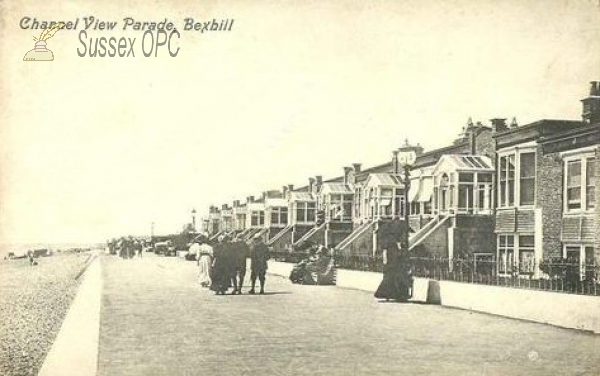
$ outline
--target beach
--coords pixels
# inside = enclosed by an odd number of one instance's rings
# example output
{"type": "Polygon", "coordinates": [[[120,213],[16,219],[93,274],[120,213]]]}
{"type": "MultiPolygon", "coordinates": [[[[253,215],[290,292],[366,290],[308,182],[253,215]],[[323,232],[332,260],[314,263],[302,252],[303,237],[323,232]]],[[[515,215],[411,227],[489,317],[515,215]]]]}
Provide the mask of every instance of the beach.
{"type": "Polygon", "coordinates": [[[40,368],[60,328],[61,324],[76,293],[79,282],[77,278],[83,270],[90,255],[86,253],[62,253],[36,259],[38,265],[30,267],[28,259],[8,260],[0,260],[0,374],[6,376],[36,375],[40,368]]]}

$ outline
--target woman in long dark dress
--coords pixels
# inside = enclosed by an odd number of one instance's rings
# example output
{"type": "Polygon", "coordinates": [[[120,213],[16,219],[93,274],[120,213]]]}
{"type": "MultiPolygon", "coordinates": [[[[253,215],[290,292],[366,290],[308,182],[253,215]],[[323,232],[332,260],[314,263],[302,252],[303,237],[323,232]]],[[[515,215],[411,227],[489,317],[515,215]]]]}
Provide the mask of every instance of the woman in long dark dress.
{"type": "Polygon", "coordinates": [[[231,264],[230,245],[225,238],[221,238],[219,242],[213,247],[214,257],[212,267],[212,282],[209,288],[218,295],[224,295],[231,286],[231,264]]]}
{"type": "Polygon", "coordinates": [[[391,243],[383,248],[383,260],[384,264],[383,275],[383,279],[375,293],[374,296],[379,299],[402,301],[408,300],[409,296],[409,288],[407,281],[409,267],[408,266],[408,258],[401,255],[401,252],[396,243],[391,243]]]}

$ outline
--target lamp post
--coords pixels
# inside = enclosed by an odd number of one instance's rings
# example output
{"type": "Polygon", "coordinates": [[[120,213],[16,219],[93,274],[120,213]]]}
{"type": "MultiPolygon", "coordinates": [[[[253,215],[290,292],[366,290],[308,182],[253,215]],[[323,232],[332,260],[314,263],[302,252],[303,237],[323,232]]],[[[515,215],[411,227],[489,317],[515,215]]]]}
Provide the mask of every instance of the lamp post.
{"type": "Polygon", "coordinates": [[[409,251],[409,210],[410,208],[409,195],[411,183],[410,182],[410,165],[404,164],[403,168],[404,170],[404,181],[405,191],[404,210],[405,232],[404,231],[402,242],[402,251],[409,251]]]}
{"type": "Polygon", "coordinates": [[[192,216],[192,227],[195,233],[196,231],[196,211],[194,207],[191,212],[192,216]]]}

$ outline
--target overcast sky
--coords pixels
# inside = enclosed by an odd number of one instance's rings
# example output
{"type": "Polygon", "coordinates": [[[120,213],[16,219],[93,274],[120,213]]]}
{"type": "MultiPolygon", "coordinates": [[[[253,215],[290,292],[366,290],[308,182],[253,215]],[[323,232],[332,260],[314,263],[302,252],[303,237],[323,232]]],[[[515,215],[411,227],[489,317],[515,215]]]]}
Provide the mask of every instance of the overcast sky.
{"type": "Polygon", "coordinates": [[[516,118],[522,124],[545,118],[580,119],[580,100],[588,94],[589,81],[600,79],[600,8],[597,0],[522,0],[390,1],[353,1],[227,2],[146,6],[144,2],[116,1],[101,3],[56,2],[44,9],[38,1],[2,3],[0,135],[1,139],[0,240],[7,242],[39,242],[102,241],[114,236],[149,233],[151,222],[156,222],[156,233],[178,232],[194,208],[204,215],[209,205],[226,203],[287,184],[304,185],[309,176],[333,177],[354,161],[367,166],[386,162],[406,138],[429,149],[450,144],[470,116],[485,123],[492,117],[516,118]],[[119,23],[117,31],[88,31],[88,37],[136,37],[136,58],[82,58],[77,55],[82,18],[89,15],[119,23]],[[143,21],[171,19],[181,31],[179,56],[171,58],[163,50],[156,59],[141,56],[141,33],[121,31],[122,19],[128,15],[143,21]],[[21,30],[18,23],[24,15],[43,20],[81,20],[78,30],[61,30],[47,42],[56,59],[52,62],[22,62],[23,55],[33,47],[40,30],[21,30]],[[235,18],[231,33],[203,33],[182,30],[186,16],[202,21],[235,18]]]}

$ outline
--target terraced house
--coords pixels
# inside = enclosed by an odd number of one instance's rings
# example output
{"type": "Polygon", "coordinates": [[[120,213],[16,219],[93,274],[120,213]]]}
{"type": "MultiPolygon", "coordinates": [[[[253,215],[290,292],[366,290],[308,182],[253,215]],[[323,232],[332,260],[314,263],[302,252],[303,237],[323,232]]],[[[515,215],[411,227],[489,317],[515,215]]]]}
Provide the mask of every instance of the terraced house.
{"type": "Polygon", "coordinates": [[[493,263],[496,275],[523,278],[539,278],[544,274],[542,263],[549,259],[569,259],[583,266],[600,261],[600,211],[596,205],[596,198],[600,193],[595,181],[599,173],[600,133],[600,83],[592,82],[589,96],[583,99],[582,120],[542,120],[519,126],[514,118],[509,125],[504,118],[491,119],[489,125],[469,120],[460,135],[446,147],[424,152],[422,147],[407,142],[392,153],[391,161],[364,170],[359,162],[343,168],[343,174],[325,181],[321,176],[308,178],[308,185],[296,189],[289,184],[280,191],[267,191],[259,201],[249,197],[244,207],[237,202],[231,207],[211,208],[207,226],[210,232],[236,229],[241,236],[260,233],[275,251],[292,251],[306,241],[336,248],[340,255],[376,258],[384,243],[404,238],[408,231],[409,249],[416,255],[451,259],[462,258],[493,263]],[[235,220],[230,224],[215,225],[220,221],[228,221],[229,216],[235,220]]]}

